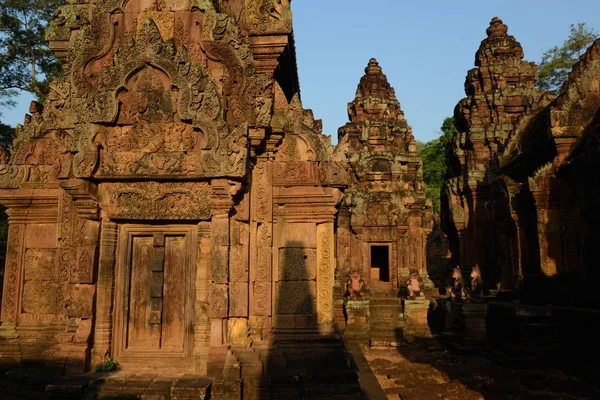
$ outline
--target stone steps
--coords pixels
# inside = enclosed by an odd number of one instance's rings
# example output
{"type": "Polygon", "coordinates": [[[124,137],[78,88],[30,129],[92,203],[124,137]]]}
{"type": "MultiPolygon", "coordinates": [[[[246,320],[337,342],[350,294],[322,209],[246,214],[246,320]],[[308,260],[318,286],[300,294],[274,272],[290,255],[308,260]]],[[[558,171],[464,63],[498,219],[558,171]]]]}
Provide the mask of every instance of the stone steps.
{"type": "Polygon", "coordinates": [[[384,320],[392,320],[394,321],[403,318],[402,308],[398,306],[373,306],[370,311],[370,321],[380,322],[384,320]]]}
{"type": "Polygon", "coordinates": [[[394,293],[389,293],[379,293],[377,297],[371,298],[370,309],[370,328],[369,341],[371,346],[397,346],[400,340],[397,336],[400,328],[404,321],[404,317],[400,298],[394,293]]]}
{"type": "Polygon", "coordinates": [[[397,306],[401,307],[401,299],[397,298],[371,298],[370,301],[371,306],[387,306],[385,305],[393,306],[397,306]]]}

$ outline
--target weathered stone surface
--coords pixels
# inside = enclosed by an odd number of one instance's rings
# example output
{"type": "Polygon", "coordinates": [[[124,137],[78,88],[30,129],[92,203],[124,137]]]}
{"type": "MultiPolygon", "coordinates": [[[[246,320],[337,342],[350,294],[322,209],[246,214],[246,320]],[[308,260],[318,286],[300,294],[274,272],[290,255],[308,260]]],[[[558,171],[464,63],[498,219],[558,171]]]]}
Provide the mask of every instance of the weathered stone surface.
{"type": "Polygon", "coordinates": [[[314,281],[284,281],[279,283],[278,281],[276,297],[277,301],[276,312],[280,314],[299,314],[314,313],[316,309],[316,285],[314,281]]]}
{"type": "Polygon", "coordinates": [[[55,279],[55,273],[56,251],[55,249],[39,249],[27,249],[25,256],[25,280],[28,281],[32,280],[43,281],[51,281],[55,279]]]}
{"type": "Polygon", "coordinates": [[[248,316],[249,299],[248,284],[246,281],[241,283],[230,283],[229,288],[230,288],[229,297],[229,315],[236,317],[244,317],[248,316]]]}
{"type": "Polygon", "coordinates": [[[283,247],[293,247],[312,248],[316,248],[317,244],[316,237],[316,227],[314,223],[296,223],[287,225],[282,230],[282,234],[279,240],[283,247]]]}
{"type": "MultiPolygon", "coordinates": [[[[354,288],[366,302],[346,302],[347,328],[375,343],[399,345],[400,329],[406,340],[428,338],[427,315],[429,302],[406,302],[402,313],[398,296],[411,271],[420,288],[430,289],[425,248],[434,220],[423,188],[422,167],[415,140],[394,91],[376,60],[370,60],[348,110],[350,122],[340,129],[336,149],[311,111],[304,109],[300,99],[289,1],[100,0],[60,6],[46,36],[68,74],[53,84],[44,104],[33,102],[8,151],[0,147],[0,200],[10,218],[0,332],[0,360],[38,360],[69,373],[80,373],[115,356],[125,372],[142,365],[181,374],[193,371],[215,378],[214,398],[278,397],[301,393],[314,397],[333,396],[330,380],[343,390],[355,390],[357,376],[332,329],[342,326],[345,284],[350,271],[364,281],[354,288]]],[[[503,285],[525,274],[524,262],[549,276],[567,271],[593,276],[591,249],[598,240],[596,202],[596,175],[598,158],[585,149],[596,145],[598,97],[598,43],[583,57],[557,101],[534,90],[536,65],[522,61],[523,51],[499,19],[494,19],[476,57],[476,68],[467,75],[466,98],[455,109],[460,134],[454,137],[445,204],[449,207],[443,219],[454,258],[466,266],[476,262],[502,272],[503,285]]],[[[163,396],[185,398],[209,396],[207,382],[186,376],[168,388],[153,377],[131,373],[131,386],[143,387],[143,396],[152,397],[151,385],[163,396]]],[[[480,306],[464,306],[470,333],[481,336],[485,328],[480,306]]],[[[448,256],[441,232],[433,234],[429,249],[441,258],[448,256]]]]}
{"type": "Polygon", "coordinates": [[[69,317],[84,318],[93,318],[93,307],[96,288],[95,285],[68,285],[67,288],[69,301],[67,305],[67,313],[69,317]]]}
{"type": "Polygon", "coordinates": [[[22,309],[24,313],[41,314],[53,314],[58,312],[57,307],[58,293],[59,285],[53,282],[47,281],[27,281],[24,285],[23,292],[22,309]]]}
{"type": "Polygon", "coordinates": [[[315,248],[289,247],[291,248],[279,248],[279,270],[278,279],[281,280],[297,281],[306,280],[316,280],[317,260],[317,252],[315,248]]]}
{"type": "Polygon", "coordinates": [[[56,247],[56,226],[53,224],[28,224],[27,231],[25,241],[25,248],[47,249],[51,249],[56,247]]]}

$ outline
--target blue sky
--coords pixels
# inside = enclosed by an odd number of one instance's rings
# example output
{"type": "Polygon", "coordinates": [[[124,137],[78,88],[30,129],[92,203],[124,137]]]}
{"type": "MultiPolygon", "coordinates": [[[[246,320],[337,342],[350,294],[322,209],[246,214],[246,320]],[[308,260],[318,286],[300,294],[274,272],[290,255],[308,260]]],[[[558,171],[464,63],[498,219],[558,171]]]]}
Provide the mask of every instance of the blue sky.
{"type": "Polygon", "coordinates": [[[419,0],[293,0],[292,6],[301,90],[304,108],[313,108],[316,117],[324,120],[324,133],[337,137],[337,129],[347,122],[347,103],[353,100],[358,82],[370,57],[376,57],[393,87],[417,139],[427,141],[435,138],[445,117],[451,116],[455,105],[464,95],[464,81],[467,71],[474,66],[474,56],[492,17],[498,16],[508,25],[509,31],[523,45],[526,60],[539,62],[544,51],[553,46],[562,44],[569,33],[570,24],[582,22],[600,32],[600,0],[499,0],[493,1],[419,0]]]}
{"type": "MultiPolygon", "coordinates": [[[[357,84],[370,57],[376,57],[393,87],[417,139],[427,141],[436,138],[443,119],[452,115],[454,107],[463,96],[464,79],[468,69],[473,67],[475,53],[480,43],[486,36],[485,31],[492,17],[499,16],[509,26],[509,33],[522,43],[526,60],[539,62],[542,52],[553,46],[561,44],[568,35],[570,24],[582,22],[600,32],[600,0],[499,0],[493,1],[421,0],[292,0],[292,7],[301,91],[304,107],[313,109],[315,117],[324,120],[324,133],[332,136],[337,142],[337,129],[347,123],[347,105],[354,97],[357,84]]],[[[21,122],[31,100],[31,96],[21,96],[18,107],[11,110],[3,110],[2,122],[12,125],[21,122]]]]}

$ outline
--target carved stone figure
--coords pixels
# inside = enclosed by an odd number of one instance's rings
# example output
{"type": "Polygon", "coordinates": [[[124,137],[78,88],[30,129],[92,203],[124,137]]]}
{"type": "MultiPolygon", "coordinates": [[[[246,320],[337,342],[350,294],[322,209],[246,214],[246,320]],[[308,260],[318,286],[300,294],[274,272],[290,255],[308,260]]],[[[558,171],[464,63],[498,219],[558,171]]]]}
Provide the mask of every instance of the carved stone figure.
{"type": "Polygon", "coordinates": [[[472,269],[470,274],[471,280],[471,286],[469,294],[471,301],[479,302],[483,300],[483,293],[484,295],[483,286],[483,280],[481,274],[480,268],[477,263],[472,269]]]}
{"type": "Polygon", "coordinates": [[[360,271],[354,269],[349,276],[349,278],[346,283],[346,296],[351,300],[357,300],[363,297],[365,293],[366,289],[366,285],[361,275],[360,271]]]}
{"type": "Polygon", "coordinates": [[[424,294],[425,289],[423,279],[419,275],[418,271],[414,270],[410,272],[409,278],[406,282],[407,288],[409,292],[409,298],[417,298],[421,299],[425,298],[425,292],[424,294]]]}
{"type": "Polygon", "coordinates": [[[452,275],[453,283],[449,290],[450,294],[450,298],[454,300],[465,300],[467,297],[467,293],[465,289],[463,280],[462,273],[458,266],[453,269],[452,275]]]}

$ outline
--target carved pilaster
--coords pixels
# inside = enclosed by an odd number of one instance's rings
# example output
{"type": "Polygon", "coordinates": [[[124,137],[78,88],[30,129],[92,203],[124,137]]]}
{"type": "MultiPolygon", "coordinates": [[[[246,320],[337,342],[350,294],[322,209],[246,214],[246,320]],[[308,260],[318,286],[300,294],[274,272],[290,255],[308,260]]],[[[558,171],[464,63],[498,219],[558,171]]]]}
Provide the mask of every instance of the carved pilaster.
{"type": "Polygon", "coordinates": [[[543,170],[539,170],[537,174],[533,178],[529,178],[529,186],[534,198],[537,212],[538,237],[539,243],[541,272],[547,276],[554,276],[561,270],[563,261],[562,248],[560,212],[558,199],[554,192],[556,179],[552,173],[551,164],[548,164],[543,170]]]}
{"type": "Polygon", "coordinates": [[[6,258],[6,265],[4,281],[3,298],[1,319],[3,323],[16,323],[18,318],[22,283],[22,269],[24,248],[25,228],[25,224],[10,224],[9,228],[6,258]]]}
{"type": "Polygon", "coordinates": [[[195,291],[196,295],[194,308],[195,310],[194,333],[194,362],[196,372],[203,375],[207,375],[207,363],[208,349],[210,346],[210,335],[211,335],[209,310],[211,282],[210,277],[210,262],[211,240],[210,223],[205,222],[198,224],[197,234],[198,250],[197,254],[195,291]]]}
{"type": "Polygon", "coordinates": [[[114,278],[116,258],[117,231],[118,225],[104,216],[101,226],[100,239],[99,263],[97,289],[96,316],[94,339],[94,346],[92,354],[92,365],[103,363],[105,357],[110,354],[113,325],[112,312],[114,293],[114,278]]]}
{"type": "MultiPolygon", "coordinates": [[[[260,158],[257,162],[252,178],[253,185],[251,202],[252,206],[251,223],[251,239],[250,290],[250,315],[262,318],[272,316],[272,256],[273,234],[273,206],[272,183],[272,164],[265,158],[260,158]]],[[[262,329],[258,325],[257,330],[262,329]]]]}
{"type": "Polygon", "coordinates": [[[333,222],[326,222],[317,225],[317,323],[320,325],[332,325],[334,316],[333,297],[333,289],[335,265],[334,250],[334,239],[333,222]]]}

